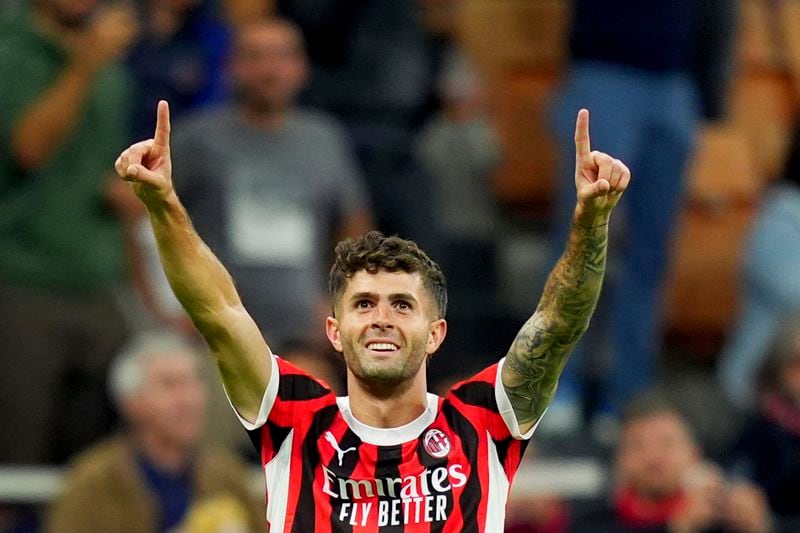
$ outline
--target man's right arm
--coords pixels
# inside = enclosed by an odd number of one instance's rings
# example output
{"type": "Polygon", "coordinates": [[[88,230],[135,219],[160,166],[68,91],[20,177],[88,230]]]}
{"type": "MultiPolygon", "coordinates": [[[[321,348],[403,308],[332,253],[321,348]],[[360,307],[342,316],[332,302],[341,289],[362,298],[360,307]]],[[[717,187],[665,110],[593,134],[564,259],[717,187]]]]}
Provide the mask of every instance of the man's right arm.
{"type": "Polygon", "coordinates": [[[214,354],[227,394],[240,415],[251,423],[256,421],[271,371],[270,351],[256,324],[244,308],[230,276],[224,267],[195,231],[172,186],[169,146],[169,112],[166,102],[160,102],[156,130],[154,139],[135,144],[122,153],[115,166],[119,175],[131,183],[137,195],[146,206],[157,242],[162,265],[173,291],[214,354]]]}

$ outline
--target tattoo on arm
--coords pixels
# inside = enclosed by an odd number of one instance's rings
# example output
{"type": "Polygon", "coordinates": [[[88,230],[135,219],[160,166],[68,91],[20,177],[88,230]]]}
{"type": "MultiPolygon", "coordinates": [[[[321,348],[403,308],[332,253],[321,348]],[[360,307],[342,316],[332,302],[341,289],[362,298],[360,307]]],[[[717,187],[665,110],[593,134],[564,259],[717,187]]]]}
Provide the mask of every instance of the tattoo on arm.
{"type": "Polygon", "coordinates": [[[508,352],[503,368],[502,380],[520,425],[529,427],[539,419],[555,393],[556,385],[569,353],[585,330],[598,299],[605,269],[607,242],[607,224],[586,228],[574,223],[567,248],[548,278],[539,305],[534,314],[521,329],[508,352]]]}

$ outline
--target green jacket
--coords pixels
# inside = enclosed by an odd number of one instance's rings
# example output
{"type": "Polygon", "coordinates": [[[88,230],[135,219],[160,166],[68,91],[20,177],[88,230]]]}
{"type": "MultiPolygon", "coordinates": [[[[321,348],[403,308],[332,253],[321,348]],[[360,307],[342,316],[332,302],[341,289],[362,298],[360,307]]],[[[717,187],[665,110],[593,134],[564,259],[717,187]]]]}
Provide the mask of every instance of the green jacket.
{"type": "Polygon", "coordinates": [[[73,132],[41,168],[32,172],[22,171],[12,156],[10,146],[11,134],[26,110],[46,93],[68,64],[69,56],[59,45],[38,32],[28,11],[23,10],[3,21],[0,30],[0,284],[90,292],[102,290],[120,282],[124,277],[123,245],[120,225],[105,202],[104,189],[108,177],[112,175],[115,158],[128,142],[130,103],[128,78],[119,66],[108,67],[98,75],[73,132]]]}

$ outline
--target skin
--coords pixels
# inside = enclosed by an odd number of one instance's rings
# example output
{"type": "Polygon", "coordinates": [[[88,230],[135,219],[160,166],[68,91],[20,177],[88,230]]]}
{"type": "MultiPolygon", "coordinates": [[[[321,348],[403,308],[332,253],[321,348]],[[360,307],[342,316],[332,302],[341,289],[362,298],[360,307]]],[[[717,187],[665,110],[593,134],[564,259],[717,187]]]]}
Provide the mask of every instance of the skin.
{"type": "Polygon", "coordinates": [[[621,481],[625,484],[631,486],[640,494],[653,499],[668,497],[680,489],[687,474],[699,461],[699,452],[684,422],[676,414],[667,411],[632,421],[623,428],[617,455],[617,465],[621,481]]]}
{"type": "Polygon", "coordinates": [[[336,308],[336,317],[328,317],[326,324],[326,332],[333,347],[343,355],[347,368],[347,382],[352,412],[360,421],[376,427],[394,427],[407,423],[421,414],[426,406],[427,377],[425,361],[438,350],[446,335],[447,327],[445,320],[437,317],[433,300],[418,273],[377,271],[374,275],[361,270],[351,278],[336,308]],[[378,350],[372,349],[377,342],[394,344],[394,350],[378,350]]]}
{"type": "Polygon", "coordinates": [[[204,426],[207,401],[207,391],[200,376],[198,362],[192,354],[172,354],[168,356],[153,354],[144,359],[145,377],[143,384],[122,401],[122,410],[129,424],[134,441],[153,461],[165,468],[176,470],[182,467],[199,441],[204,426]]]}
{"type": "Polygon", "coordinates": [[[679,494],[683,495],[684,503],[675,512],[669,522],[669,530],[674,533],[690,533],[720,527],[728,531],[765,533],[771,530],[771,518],[765,497],[759,489],[745,482],[726,483],[719,468],[702,460],[701,453],[684,420],[675,412],[665,411],[630,421],[623,428],[616,459],[619,482],[624,486],[630,487],[641,497],[655,503],[679,494]]]}
{"type": "Polygon", "coordinates": [[[608,223],[611,212],[630,182],[630,171],[623,163],[601,152],[590,151],[589,112],[581,109],[576,122],[576,166],[575,179],[578,201],[567,248],[548,278],[539,304],[535,312],[522,328],[513,342],[502,370],[502,380],[512,404],[522,432],[529,430],[540,418],[555,394],[558,379],[570,352],[588,326],[589,320],[598,300],[605,270],[608,235],[608,223]]]}
{"type": "Polygon", "coordinates": [[[230,68],[236,99],[243,117],[254,127],[273,128],[280,126],[293,106],[298,93],[308,81],[309,69],[301,36],[297,28],[286,22],[276,21],[252,23],[244,26],[237,35],[234,45],[234,52],[230,68]]]}
{"type": "Polygon", "coordinates": [[[69,138],[83,115],[87,99],[91,93],[97,74],[105,67],[123,57],[134,41],[138,31],[134,10],[129,6],[118,4],[96,8],[97,0],[44,0],[34,11],[34,17],[37,28],[69,51],[69,60],[52,84],[30,106],[22,115],[10,134],[10,147],[16,162],[27,171],[33,172],[44,166],[69,138]]]}
{"type": "MultiPolygon", "coordinates": [[[[170,130],[168,105],[160,102],[154,139],[135,144],[121,154],[115,165],[118,175],[130,182],[149,213],[165,272],[175,293],[213,353],[230,399],[242,418],[255,421],[262,396],[270,377],[269,348],[256,325],[244,308],[227,271],[197,235],[172,186],[169,141],[170,130]]],[[[586,327],[599,294],[605,263],[608,220],[631,176],[624,164],[606,154],[590,151],[588,111],[579,112],[576,127],[576,186],[578,201],[573,228],[567,249],[550,276],[539,306],[513,342],[501,376],[523,432],[533,426],[552,397],[558,377],[568,353],[586,327]]],[[[341,351],[348,366],[348,391],[354,416],[364,423],[378,427],[395,427],[409,422],[421,414],[426,404],[425,359],[436,351],[446,335],[446,322],[434,314],[432,302],[417,274],[381,272],[374,274],[359,271],[350,279],[335,316],[326,320],[326,333],[335,350],[341,351]],[[367,344],[374,339],[392,342],[398,346],[389,353],[378,353],[367,344]]]]}

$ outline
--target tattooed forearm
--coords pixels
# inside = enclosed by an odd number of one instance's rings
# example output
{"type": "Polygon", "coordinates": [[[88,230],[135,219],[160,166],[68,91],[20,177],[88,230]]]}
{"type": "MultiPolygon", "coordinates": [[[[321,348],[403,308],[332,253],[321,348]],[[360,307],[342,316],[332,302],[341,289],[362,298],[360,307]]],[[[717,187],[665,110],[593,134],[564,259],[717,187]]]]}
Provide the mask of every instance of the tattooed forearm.
{"type": "Polygon", "coordinates": [[[605,269],[607,242],[607,220],[592,227],[584,227],[574,222],[567,248],[548,278],[537,310],[521,329],[508,352],[503,369],[502,379],[520,425],[528,427],[540,418],[553,396],[558,379],[570,351],[585,330],[598,299],[605,269]]]}

